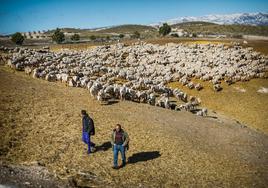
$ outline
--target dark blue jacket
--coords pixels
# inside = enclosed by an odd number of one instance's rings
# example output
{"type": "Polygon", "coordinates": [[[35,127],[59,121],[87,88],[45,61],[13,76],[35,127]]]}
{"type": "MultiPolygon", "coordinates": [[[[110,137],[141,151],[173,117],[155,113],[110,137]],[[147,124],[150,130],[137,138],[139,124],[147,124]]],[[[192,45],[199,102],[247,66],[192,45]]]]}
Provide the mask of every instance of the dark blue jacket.
{"type": "Polygon", "coordinates": [[[94,135],[95,133],[95,129],[93,120],[87,115],[84,115],[82,119],[82,122],[83,132],[86,132],[90,134],[88,135],[94,135]]]}

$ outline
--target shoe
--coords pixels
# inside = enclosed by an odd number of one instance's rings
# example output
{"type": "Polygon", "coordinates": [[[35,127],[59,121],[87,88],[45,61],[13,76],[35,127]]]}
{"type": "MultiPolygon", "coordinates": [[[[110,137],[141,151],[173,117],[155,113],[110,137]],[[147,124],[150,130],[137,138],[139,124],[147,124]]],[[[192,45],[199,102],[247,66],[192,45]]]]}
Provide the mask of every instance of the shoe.
{"type": "Polygon", "coordinates": [[[121,168],[126,166],[126,162],[123,162],[120,167],[121,167],[121,168]]]}
{"type": "Polygon", "coordinates": [[[94,147],[93,148],[92,146],[91,151],[93,154],[96,150],[96,148],[94,147]]]}
{"type": "Polygon", "coordinates": [[[114,166],[111,168],[115,169],[119,169],[119,167],[118,166],[114,166]]]}

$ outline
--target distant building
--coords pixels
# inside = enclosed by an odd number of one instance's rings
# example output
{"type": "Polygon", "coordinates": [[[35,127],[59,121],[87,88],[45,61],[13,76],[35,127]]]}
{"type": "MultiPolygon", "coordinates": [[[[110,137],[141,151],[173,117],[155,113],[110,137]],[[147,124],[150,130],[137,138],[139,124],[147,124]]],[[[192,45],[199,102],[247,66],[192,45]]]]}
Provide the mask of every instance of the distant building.
{"type": "Polygon", "coordinates": [[[21,32],[22,35],[27,39],[45,39],[50,37],[46,34],[45,33],[44,29],[43,31],[39,31],[27,32],[21,32]]]}
{"type": "Polygon", "coordinates": [[[73,32],[64,32],[64,35],[67,36],[71,36],[75,34],[79,34],[81,33],[73,32]]]}

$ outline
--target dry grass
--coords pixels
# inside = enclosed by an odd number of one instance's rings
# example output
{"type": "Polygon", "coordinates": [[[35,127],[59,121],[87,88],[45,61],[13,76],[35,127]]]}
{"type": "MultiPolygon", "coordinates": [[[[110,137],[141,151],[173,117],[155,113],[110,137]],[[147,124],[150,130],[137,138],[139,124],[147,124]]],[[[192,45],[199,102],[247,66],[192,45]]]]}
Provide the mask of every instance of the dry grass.
{"type": "Polygon", "coordinates": [[[214,45],[222,44],[230,46],[231,44],[231,42],[229,41],[215,41],[201,40],[197,40],[193,41],[184,42],[187,44],[200,44],[204,45],[209,44],[216,44],[214,45]]]}
{"type": "Polygon", "coordinates": [[[251,127],[264,132],[268,135],[268,94],[257,93],[257,91],[260,87],[264,87],[268,88],[268,79],[255,79],[248,82],[239,82],[230,86],[229,86],[224,82],[222,82],[223,91],[217,92],[213,91],[212,84],[209,82],[205,82],[195,79],[191,80],[195,83],[200,83],[205,87],[201,91],[191,90],[185,86],[182,86],[179,82],[175,82],[167,84],[173,88],[179,88],[184,90],[190,95],[200,97],[202,101],[202,105],[210,109],[223,114],[227,116],[238,120],[244,124],[251,127]],[[242,92],[243,88],[246,92],[242,92]]]}
{"type": "Polygon", "coordinates": [[[247,47],[251,47],[256,51],[261,52],[263,54],[268,55],[268,42],[267,40],[259,41],[261,40],[257,41],[259,40],[253,41],[255,40],[250,40],[249,39],[248,44],[245,45],[244,43],[243,46],[247,47]]]}
{"type": "MultiPolygon", "coordinates": [[[[231,121],[222,122],[212,119],[198,117],[186,112],[177,112],[147,105],[130,102],[121,102],[111,105],[101,105],[90,97],[86,90],[79,88],[69,88],[59,83],[51,83],[29,77],[19,72],[13,72],[6,68],[0,66],[0,97],[1,101],[0,106],[0,160],[12,163],[32,164],[33,161],[41,161],[51,172],[55,172],[58,177],[64,178],[71,177],[81,171],[95,174],[102,184],[98,184],[99,188],[109,183],[110,187],[187,187],[191,186],[212,187],[265,187],[267,183],[267,172],[268,165],[267,156],[268,138],[264,135],[242,127],[231,121]],[[108,144],[111,131],[116,123],[121,123],[130,135],[130,150],[126,154],[133,161],[124,168],[117,171],[111,169],[112,163],[112,152],[108,144]],[[96,134],[93,139],[100,150],[88,157],[85,148],[81,140],[81,118],[79,113],[81,109],[86,109],[93,118],[96,125],[96,134]]],[[[95,186],[94,180],[85,180],[86,185],[95,186]]]]}

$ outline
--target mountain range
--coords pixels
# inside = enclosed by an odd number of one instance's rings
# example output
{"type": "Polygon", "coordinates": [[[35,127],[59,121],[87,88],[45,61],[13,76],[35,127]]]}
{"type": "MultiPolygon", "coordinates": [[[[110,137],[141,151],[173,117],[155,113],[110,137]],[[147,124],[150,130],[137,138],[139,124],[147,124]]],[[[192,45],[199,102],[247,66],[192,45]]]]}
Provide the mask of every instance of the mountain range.
{"type": "Polygon", "coordinates": [[[249,25],[268,25],[268,13],[237,13],[233,14],[226,14],[222,15],[218,14],[208,15],[196,17],[188,16],[184,17],[180,17],[164,21],[158,23],[150,24],[152,26],[158,26],[164,24],[162,23],[167,23],[171,25],[179,23],[188,22],[193,22],[198,21],[209,22],[219,24],[224,24],[228,25],[232,24],[249,25]]]}

